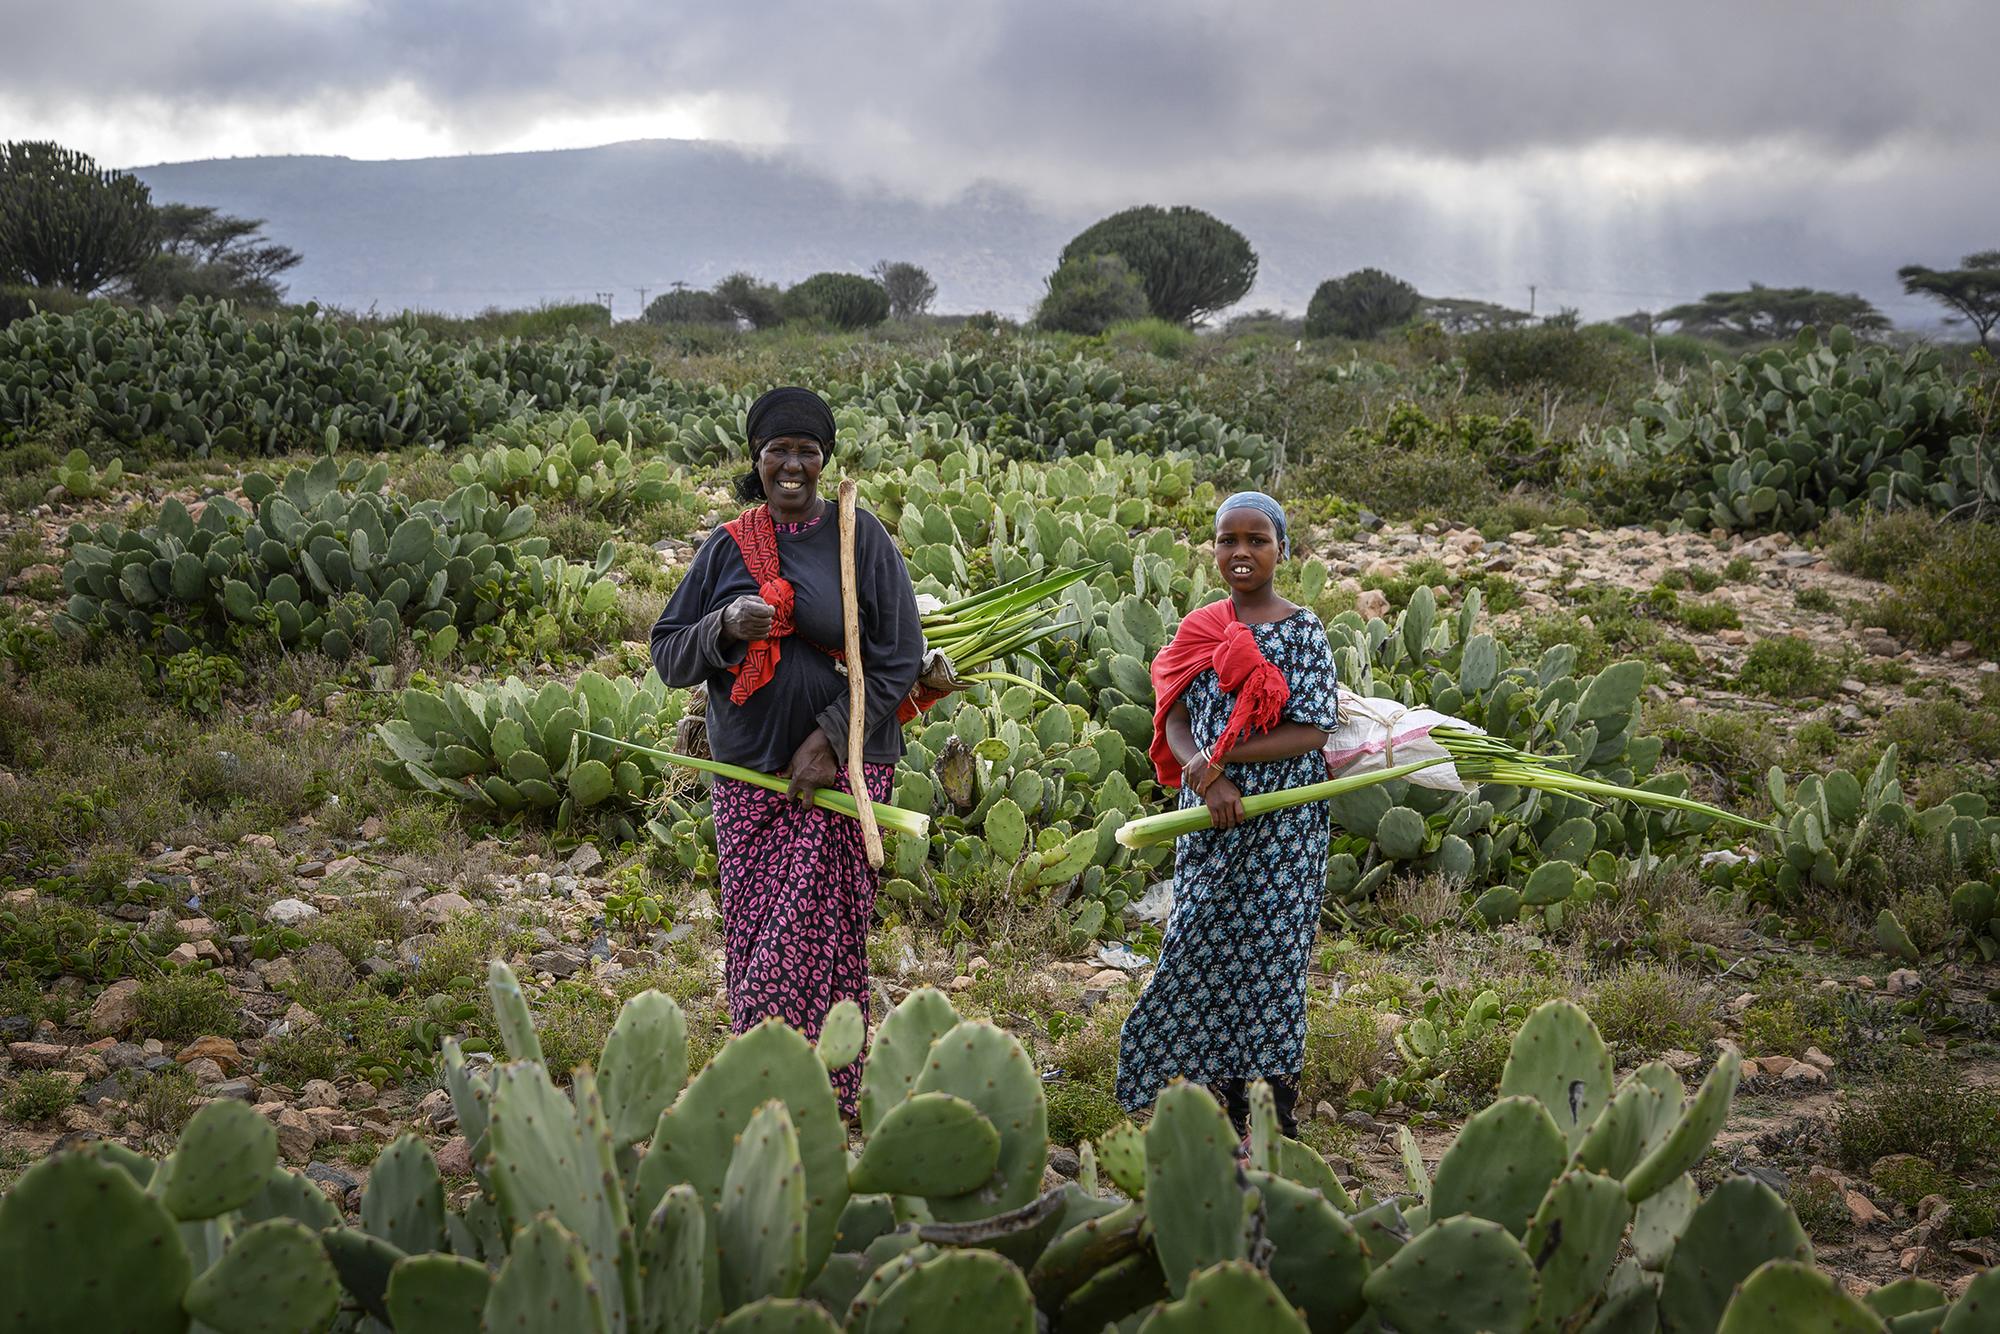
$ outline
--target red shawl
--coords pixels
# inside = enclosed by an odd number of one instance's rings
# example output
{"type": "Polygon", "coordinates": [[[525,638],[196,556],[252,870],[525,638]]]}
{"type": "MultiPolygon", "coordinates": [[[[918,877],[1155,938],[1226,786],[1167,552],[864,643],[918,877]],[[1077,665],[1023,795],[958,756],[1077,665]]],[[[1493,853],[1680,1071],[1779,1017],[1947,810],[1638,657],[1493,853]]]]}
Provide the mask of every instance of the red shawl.
{"type": "Polygon", "coordinates": [[[1226,598],[1192,612],[1183,620],[1172,641],[1152,663],[1151,676],[1156,698],[1153,741],[1150,750],[1159,782],[1165,787],[1181,787],[1183,772],[1165,737],[1167,713],[1204,669],[1215,669],[1222,690],[1236,697],[1225,731],[1209,749],[1214,763],[1221,764],[1227,752],[1245,732],[1264,732],[1279,724],[1290,690],[1283,672],[1264,657],[1250,628],[1236,620],[1233,602],[1226,598]]]}
{"type": "MultiPolygon", "coordinates": [[[[780,640],[794,634],[794,587],[782,576],[775,527],[768,506],[760,505],[744,511],[737,519],[722,526],[736,544],[750,574],[759,586],[759,596],[774,609],[771,636],[749,644],[742,662],[729,667],[735,678],[729,697],[740,706],[772,679],[781,656],[780,640]]],[[[905,724],[949,693],[927,691],[920,683],[898,707],[898,721],[905,724]]],[[[813,644],[837,662],[845,663],[845,651],[813,644]]]]}

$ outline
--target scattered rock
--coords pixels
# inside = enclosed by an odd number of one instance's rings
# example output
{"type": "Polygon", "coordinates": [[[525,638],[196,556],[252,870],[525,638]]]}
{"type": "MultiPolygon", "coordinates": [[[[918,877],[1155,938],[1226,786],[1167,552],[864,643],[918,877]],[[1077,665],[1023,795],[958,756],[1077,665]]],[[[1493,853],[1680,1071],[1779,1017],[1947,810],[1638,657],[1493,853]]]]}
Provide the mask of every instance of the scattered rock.
{"type": "Polygon", "coordinates": [[[1863,635],[1862,648],[1871,655],[1878,657],[1895,657],[1902,652],[1902,646],[1896,639],[1885,634],[1863,635]]]}
{"type": "Polygon", "coordinates": [[[336,993],[351,989],[356,983],[356,971],[339,949],[324,941],[316,941],[298,953],[294,960],[297,979],[315,992],[336,993]]]}
{"type": "Polygon", "coordinates": [[[70,1048],[64,1045],[39,1042],[23,1041],[9,1043],[7,1048],[10,1058],[18,1065],[33,1069],[52,1069],[62,1064],[69,1054],[70,1048]]]}
{"type": "Polygon", "coordinates": [[[212,1061],[228,1073],[235,1073],[245,1068],[246,1062],[242,1052],[234,1041],[220,1036],[209,1035],[198,1038],[181,1049],[174,1058],[181,1064],[188,1065],[194,1061],[204,1059],[212,1061]]]}
{"type": "Polygon", "coordinates": [[[1816,1046],[1809,1046],[1804,1055],[1804,1060],[1824,1071],[1830,1072],[1835,1066],[1835,1061],[1816,1046]]]}
{"type": "Polygon", "coordinates": [[[1121,970],[1113,968],[1106,968],[1095,972],[1085,985],[1091,988],[1102,989],[1107,991],[1125,988],[1130,982],[1129,976],[1121,970]]]}
{"type": "Polygon", "coordinates": [[[1350,1109],[1340,1113],[1339,1120],[1341,1124],[1370,1133],[1381,1134],[1386,1132],[1386,1127],[1372,1115],[1358,1109],[1350,1109]]]}
{"type": "Polygon", "coordinates": [[[440,924],[459,914],[476,911],[476,906],[464,896],[454,891],[446,891],[430,898],[421,905],[423,913],[431,920],[440,924]]]}
{"type": "Polygon", "coordinates": [[[206,1057],[199,1057],[181,1063],[184,1069],[204,1088],[224,1082],[225,1072],[218,1062],[206,1057]]]}
{"type": "MultiPolygon", "coordinates": [[[[1677,1074],[1686,1075],[1698,1069],[1702,1063],[1702,1059],[1698,1054],[1680,1049],[1668,1049],[1660,1053],[1659,1059],[1677,1074]]],[[[1761,1058],[1759,1064],[1762,1069],[1761,1058]]]]}
{"type": "Polygon", "coordinates": [[[305,1177],[319,1187],[335,1206],[344,1209],[348,1207],[348,1201],[362,1186],[362,1180],[353,1173],[337,1166],[319,1163],[310,1163],[303,1169],[305,1177]]]}
{"type": "Polygon", "coordinates": [[[119,1042],[105,1049],[100,1055],[110,1070],[116,1070],[143,1067],[147,1059],[147,1053],[143,1047],[129,1042],[119,1042]]]}
{"type": "Polygon", "coordinates": [[[434,1155],[439,1172],[445,1176],[467,1176],[472,1174],[473,1164],[470,1146],[464,1136],[453,1136],[437,1149],[434,1155]]]}
{"type": "Polygon", "coordinates": [[[1792,1058],[1780,1055],[1760,1055],[1754,1059],[1760,1070],[1775,1076],[1785,1076],[1798,1062],[1792,1058]]]}
{"type": "Polygon", "coordinates": [[[94,1108],[106,1100],[123,1100],[129,1096],[125,1079],[119,1075],[110,1075],[82,1091],[81,1098],[84,1103],[94,1108]]]}
{"type": "Polygon", "coordinates": [[[320,915],[320,910],[311,904],[296,898],[284,898],[273,903],[265,911],[265,919],[279,926],[292,927],[311,920],[320,915]]]}
{"type": "Polygon", "coordinates": [[[456,1123],[456,1114],[447,1091],[443,1089],[433,1089],[420,1100],[416,1109],[417,1117],[426,1121],[435,1128],[441,1130],[456,1123]]]}
{"type": "Polygon", "coordinates": [[[1878,1222],[1882,1217],[1881,1211],[1864,1195],[1857,1190],[1849,1190],[1843,1193],[1843,1199],[1852,1220],[1857,1226],[1866,1227],[1878,1222]]]}
{"type": "Polygon", "coordinates": [[[326,864],[325,873],[329,877],[356,874],[361,870],[363,864],[358,856],[348,855],[334,859],[326,864]]]}
{"type": "Polygon", "coordinates": [[[1885,989],[1888,995],[1897,995],[1920,990],[1922,985],[1921,975],[1914,969],[1898,969],[1891,972],[1888,976],[1885,989]]]}
{"type": "Polygon", "coordinates": [[[254,1081],[239,1078],[222,1081],[209,1087],[204,1091],[212,1098],[225,1098],[242,1101],[254,1101],[257,1089],[254,1081]]]}
{"type": "Polygon", "coordinates": [[[1806,1085],[1824,1085],[1827,1081],[1827,1073],[1817,1066],[1807,1062],[1793,1062],[1782,1076],[1785,1082],[1806,1085]]]}
{"type": "Polygon", "coordinates": [[[287,1161],[297,1165],[307,1163],[320,1138],[310,1118],[296,1109],[287,1106],[280,1109],[272,1119],[276,1127],[280,1152],[287,1161]]]}
{"type": "Polygon", "coordinates": [[[530,967],[540,972],[546,972],[559,979],[569,978],[585,966],[587,959],[586,951],[574,945],[558,945],[532,955],[529,960],[530,967]]]}
{"type": "Polygon", "coordinates": [[[1975,645],[1967,641],[1952,641],[1945,651],[1945,656],[1952,661],[1965,661],[1975,656],[1977,652],[1975,645]]]}
{"type": "Polygon", "coordinates": [[[568,871],[573,875],[580,876],[587,875],[604,864],[604,858],[594,844],[584,843],[576,848],[566,863],[568,871]]]}
{"type": "Polygon", "coordinates": [[[91,1007],[88,1022],[89,1032],[98,1035],[121,1035],[129,1031],[137,1019],[136,1000],[140,985],[137,979],[127,978],[112,983],[101,992],[91,1007]]]}
{"type": "Polygon", "coordinates": [[[1078,1154],[1072,1149],[1060,1145],[1049,1148],[1048,1166],[1064,1178],[1074,1180],[1080,1171],[1080,1162],[1078,1154]]]}
{"type": "Polygon", "coordinates": [[[1355,599],[1355,610],[1364,620],[1377,619],[1387,620],[1390,615],[1390,605],[1385,594],[1376,589],[1364,589],[1355,599]]]}
{"type": "Polygon", "coordinates": [[[334,1108],[342,1105],[341,1096],[336,1086],[330,1081],[323,1079],[309,1079],[304,1085],[295,1105],[303,1109],[334,1108]]]}

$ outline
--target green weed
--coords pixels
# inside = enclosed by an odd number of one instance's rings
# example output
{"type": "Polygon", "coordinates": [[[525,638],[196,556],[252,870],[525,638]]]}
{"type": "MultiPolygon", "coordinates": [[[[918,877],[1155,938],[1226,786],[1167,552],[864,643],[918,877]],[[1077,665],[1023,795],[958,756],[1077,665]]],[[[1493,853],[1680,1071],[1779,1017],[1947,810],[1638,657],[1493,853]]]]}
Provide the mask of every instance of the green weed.
{"type": "Polygon", "coordinates": [[[1779,634],[1759,640],[1752,647],[1738,677],[1738,686],[1747,692],[1781,700],[1830,696],[1837,686],[1840,675],[1839,665],[1821,655],[1809,639],[1779,634]]]}
{"type": "Polygon", "coordinates": [[[182,971],[142,981],[134,999],[138,1031],[169,1044],[184,1044],[206,1035],[233,1036],[238,1026],[232,999],[224,979],[214,974],[182,971]]]}
{"type": "Polygon", "coordinates": [[[7,1091],[4,1104],[5,1113],[15,1121],[25,1124],[38,1124],[50,1120],[75,1101],[77,1084],[74,1076],[67,1072],[55,1070],[32,1070],[20,1073],[7,1091]]]}
{"type": "Polygon", "coordinates": [[[1905,1153],[1924,1158],[1949,1175],[1964,1172],[1987,1160],[2000,1145],[2000,1092],[1970,1085],[1942,1059],[1913,1054],[1897,1064],[1880,1083],[1856,1100],[1835,1125],[1836,1139],[1841,1160],[1851,1168],[1864,1168],[1886,1155],[1905,1153]]]}

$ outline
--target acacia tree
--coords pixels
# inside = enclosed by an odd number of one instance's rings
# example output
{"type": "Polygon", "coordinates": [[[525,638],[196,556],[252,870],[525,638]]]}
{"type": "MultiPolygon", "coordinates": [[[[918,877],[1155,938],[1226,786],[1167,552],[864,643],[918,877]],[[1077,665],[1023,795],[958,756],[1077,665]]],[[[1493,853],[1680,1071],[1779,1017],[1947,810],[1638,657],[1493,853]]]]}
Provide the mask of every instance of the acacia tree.
{"type": "Polygon", "coordinates": [[[1801,287],[1784,289],[1753,283],[1745,290],[1707,293],[1700,301],[1677,306],[1658,314],[1657,321],[1676,323],[1681,332],[1738,341],[1777,341],[1795,337],[1807,327],[1827,328],[1843,324],[1856,333],[1880,333],[1889,330],[1890,322],[1866,299],[1855,293],[1842,294],[1801,287]]]}
{"type": "Polygon", "coordinates": [[[303,261],[297,250],[262,238],[263,220],[234,217],[210,206],[170,203],[157,207],[158,251],[128,281],[132,295],[145,300],[170,304],[188,296],[230,299],[257,305],[276,305],[284,293],[277,278],[303,261]]]}
{"type": "Polygon", "coordinates": [[[1116,254],[1138,275],[1152,313],[1162,319],[1190,325],[1237,302],[1251,290],[1259,260],[1242,233],[1206,212],[1183,205],[1168,209],[1148,205],[1128,209],[1104,219],[1079,234],[1063,249],[1059,266],[1089,255],[1116,254]]]}
{"type": "Polygon", "coordinates": [[[1897,271],[1907,293],[1929,297],[1957,312],[1957,318],[1973,326],[1982,347],[1988,347],[1991,332],[2000,322],[2000,249],[1965,255],[1958,270],[1935,270],[1919,265],[1906,266],[1897,271]]]}
{"type": "Polygon", "coordinates": [[[1310,338],[1336,336],[1357,339],[1371,338],[1407,322],[1417,314],[1422,299],[1414,286],[1381,270],[1368,267],[1321,283],[1308,304],[1305,331],[1310,338]]]}
{"type": "Polygon", "coordinates": [[[46,141],[0,143],[0,280],[63,288],[87,295],[134,273],[155,253],[156,221],[148,187],[130,174],[100,169],[89,156],[46,141]]]}
{"type": "Polygon", "coordinates": [[[869,272],[887,293],[891,319],[906,320],[924,314],[937,294],[937,285],[923,268],[911,262],[881,260],[869,272]]]}

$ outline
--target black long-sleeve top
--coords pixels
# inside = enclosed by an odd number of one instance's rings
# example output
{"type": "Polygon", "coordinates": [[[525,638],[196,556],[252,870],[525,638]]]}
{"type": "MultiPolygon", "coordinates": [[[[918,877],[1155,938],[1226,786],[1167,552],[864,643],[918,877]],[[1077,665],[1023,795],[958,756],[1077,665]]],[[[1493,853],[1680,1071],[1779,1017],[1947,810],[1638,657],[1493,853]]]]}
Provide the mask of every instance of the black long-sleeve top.
{"type": "MultiPolygon", "coordinates": [[[[716,760],[771,774],[785,768],[815,726],[826,734],[838,758],[847,758],[848,681],[820,646],[844,648],[839,571],[839,522],[830,501],[822,519],[801,532],[777,531],[781,573],[795,588],[794,634],[780,641],[780,656],[773,678],[739,707],[729,699],[735,678],[728,668],[742,661],[748,646],[723,632],[722,613],[738,597],[759,592],[734,540],[719,526],[705,543],[651,631],[651,659],[664,682],[677,687],[708,684],[707,736],[716,760]]],[[[913,588],[903,558],[879,520],[863,509],[857,514],[856,569],[866,708],[865,760],[893,764],[904,754],[903,733],[895,714],[920,673],[924,644],[913,588]]]]}

